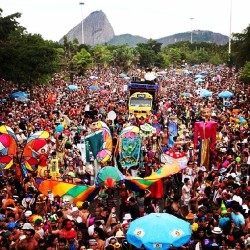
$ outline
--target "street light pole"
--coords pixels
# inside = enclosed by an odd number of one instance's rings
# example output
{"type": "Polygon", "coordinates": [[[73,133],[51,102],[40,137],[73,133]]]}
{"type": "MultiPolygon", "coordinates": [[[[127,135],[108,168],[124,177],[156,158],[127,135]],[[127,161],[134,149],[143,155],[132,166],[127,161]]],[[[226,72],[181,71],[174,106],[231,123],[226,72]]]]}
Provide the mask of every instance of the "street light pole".
{"type": "Polygon", "coordinates": [[[195,18],[190,18],[191,24],[191,37],[190,42],[192,45],[193,39],[193,19],[195,18]]]}
{"type": "Polygon", "coordinates": [[[229,36],[228,55],[229,64],[230,64],[231,58],[231,36],[232,20],[232,0],[230,0],[230,13],[229,28],[229,36]]]}
{"type": "Polygon", "coordinates": [[[81,26],[81,41],[82,39],[81,43],[84,44],[84,40],[83,25],[83,7],[84,3],[82,2],[78,3],[81,5],[81,19],[82,17],[81,26]]]}

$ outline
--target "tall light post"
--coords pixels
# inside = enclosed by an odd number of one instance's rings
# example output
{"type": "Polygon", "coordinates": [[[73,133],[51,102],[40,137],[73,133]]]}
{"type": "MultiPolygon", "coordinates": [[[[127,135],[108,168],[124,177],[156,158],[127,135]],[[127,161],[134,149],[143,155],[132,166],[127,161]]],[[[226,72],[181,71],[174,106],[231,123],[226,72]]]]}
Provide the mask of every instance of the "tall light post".
{"type": "Polygon", "coordinates": [[[193,19],[195,18],[190,18],[191,24],[191,35],[190,42],[192,45],[193,39],[193,19]]]}
{"type": "Polygon", "coordinates": [[[231,62],[231,35],[232,31],[231,33],[232,23],[232,0],[230,0],[230,13],[229,28],[229,41],[228,45],[229,43],[228,48],[228,59],[230,65],[231,62]]]}
{"type": "Polygon", "coordinates": [[[82,17],[81,26],[81,41],[82,39],[81,43],[84,44],[84,39],[83,24],[83,7],[84,3],[82,2],[79,3],[81,7],[81,19],[82,17]]]}

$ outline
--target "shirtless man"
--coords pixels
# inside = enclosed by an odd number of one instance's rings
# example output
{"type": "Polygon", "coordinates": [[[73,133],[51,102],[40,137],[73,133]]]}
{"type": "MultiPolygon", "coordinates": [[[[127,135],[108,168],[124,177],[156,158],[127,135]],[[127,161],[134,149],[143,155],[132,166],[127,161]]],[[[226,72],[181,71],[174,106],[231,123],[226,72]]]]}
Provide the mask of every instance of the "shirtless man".
{"type": "Polygon", "coordinates": [[[160,142],[163,152],[165,152],[169,149],[168,146],[169,133],[167,128],[164,128],[160,135],[160,142]]]}
{"type": "Polygon", "coordinates": [[[38,250],[39,248],[38,243],[34,236],[35,235],[35,231],[33,226],[29,223],[25,223],[22,228],[24,235],[20,236],[20,238],[16,241],[15,246],[14,248],[10,248],[10,249],[23,250],[28,250],[26,249],[33,250],[38,250]]]}

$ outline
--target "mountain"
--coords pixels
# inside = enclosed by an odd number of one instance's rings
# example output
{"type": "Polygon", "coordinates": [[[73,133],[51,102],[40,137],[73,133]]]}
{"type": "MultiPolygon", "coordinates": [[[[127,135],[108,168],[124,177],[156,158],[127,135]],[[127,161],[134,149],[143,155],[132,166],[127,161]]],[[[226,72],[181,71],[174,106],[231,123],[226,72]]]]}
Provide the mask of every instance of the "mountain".
{"type": "MultiPolygon", "coordinates": [[[[119,35],[115,35],[113,28],[106,16],[102,10],[93,12],[80,23],[70,30],[66,35],[69,41],[73,41],[76,37],[81,44],[82,38],[82,23],[83,25],[84,43],[93,46],[97,44],[105,44],[105,43],[113,45],[127,44],[132,47],[134,47],[139,43],[145,43],[148,39],[137,35],[125,34],[119,35]]],[[[215,33],[210,31],[198,30],[194,30],[192,33],[192,42],[208,42],[215,43],[219,45],[223,45],[228,43],[229,37],[219,33],[215,33]]],[[[191,37],[191,32],[183,32],[157,39],[153,39],[165,45],[171,44],[176,42],[185,41],[190,41],[191,37]]],[[[63,41],[63,37],[59,42],[62,43],[63,41]]]]}
{"type": "MultiPolygon", "coordinates": [[[[83,35],[84,33],[83,39],[84,43],[92,46],[98,44],[102,44],[106,43],[110,40],[115,36],[113,28],[109,22],[106,16],[103,11],[96,11],[91,13],[88,17],[83,20],[83,35]]],[[[69,41],[73,41],[74,37],[75,38],[79,39],[78,40],[80,44],[82,40],[82,22],[81,22],[73,28],[65,35],[68,39],[69,41]]],[[[63,37],[59,42],[62,43],[63,41],[63,37]]]]}
{"type": "MultiPolygon", "coordinates": [[[[209,31],[200,30],[196,30],[192,32],[192,41],[195,42],[208,42],[215,43],[219,45],[223,45],[227,43],[228,43],[229,37],[221,34],[220,33],[216,33],[209,31]]],[[[169,36],[157,39],[157,41],[163,44],[164,45],[172,44],[173,43],[183,41],[190,41],[191,37],[191,32],[185,32],[183,33],[179,33],[169,36]]]]}

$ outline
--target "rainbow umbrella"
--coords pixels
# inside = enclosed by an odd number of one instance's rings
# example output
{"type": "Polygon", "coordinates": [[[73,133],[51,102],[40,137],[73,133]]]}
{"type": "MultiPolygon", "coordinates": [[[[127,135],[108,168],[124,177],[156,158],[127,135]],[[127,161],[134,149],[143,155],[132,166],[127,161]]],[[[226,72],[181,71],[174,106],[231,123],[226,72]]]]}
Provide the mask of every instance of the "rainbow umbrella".
{"type": "Polygon", "coordinates": [[[18,141],[16,136],[14,132],[9,126],[3,125],[1,126],[0,127],[0,133],[3,134],[8,134],[16,140],[14,141],[18,141]]]}
{"type": "Polygon", "coordinates": [[[14,138],[9,134],[0,134],[0,166],[6,169],[11,167],[13,164],[13,157],[16,156],[17,148],[17,144],[14,138]]]}
{"type": "Polygon", "coordinates": [[[119,182],[124,180],[124,175],[120,172],[118,168],[111,166],[107,166],[102,168],[101,168],[97,174],[95,181],[95,185],[98,186],[105,185],[111,188],[115,186],[115,184],[119,183],[119,182]]]}

